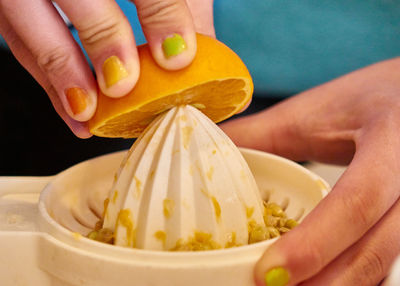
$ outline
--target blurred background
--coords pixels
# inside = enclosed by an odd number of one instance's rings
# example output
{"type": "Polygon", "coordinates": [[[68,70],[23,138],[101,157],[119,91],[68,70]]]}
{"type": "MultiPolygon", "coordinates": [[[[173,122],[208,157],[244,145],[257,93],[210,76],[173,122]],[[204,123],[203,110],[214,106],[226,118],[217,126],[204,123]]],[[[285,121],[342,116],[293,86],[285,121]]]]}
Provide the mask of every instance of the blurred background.
{"type": "MultiPolygon", "coordinates": [[[[334,1],[322,0],[318,1],[268,0],[253,1],[239,0],[233,1],[214,0],[214,15],[217,38],[233,49],[243,60],[248,67],[255,83],[254,99],[248,110],[240,116],[261,110],[285,98],[354,70],[376,62],[398,56],[400,52],[400,2],[393,0],[340,0],[334,1]]],[[[11,175],[52,175],[81,161],[98,155],[129,148],[134,140],[100,138],[80,139],[76,138],[55,112],[45,92],[19,64],[14,58],[0,37],[0,92],[2,100],[0,106],[0,176],[11,175]]],[[[145,41],[138,22],[134,5],[126,0],[117,0],[131,22],[138,45],[145,41]]],[[[71,32],[78,41],[76,30],[70,25],[71,32]]]]}

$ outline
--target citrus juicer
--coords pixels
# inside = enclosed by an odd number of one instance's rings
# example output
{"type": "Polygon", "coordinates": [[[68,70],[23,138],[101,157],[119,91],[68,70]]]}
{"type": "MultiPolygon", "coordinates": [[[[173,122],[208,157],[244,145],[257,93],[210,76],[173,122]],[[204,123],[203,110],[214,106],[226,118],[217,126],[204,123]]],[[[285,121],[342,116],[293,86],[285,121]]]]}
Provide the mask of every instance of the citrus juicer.
{"type": "Polygon", "coordinates": [[[176,108],[158,117],[151,125],[128,153],[120,152],[99,157],[80,163],[53,177],[37,178],[2,178],[0,185],[0,274],[4,285],[154,285],[173,286],[188,285],[253,285],[252,270],[256,262],[276,238],[252,244],[229,248],[194,252],[185,251],[179,252],[162,250],[173,248],[178,239],[187,239],[195,228],[211,233],[218,244],[232,243],[232,233],[236,233],[236,241],[239,246],[246,238],[246,232],[242,231],[240,222],[248,220],[249,208],[255,220],[260,214],[260,199],[278,204],[284,208],[288,216],[301,221],[327,193],[329,187],[321,178],[295,163],[283,158],[255,150],[241,149],[244,160],[233,145],[218,128],[196,109],[188,106],[176,108]],[[104,200],[107,196],[110,200],[105,215],[105,224],[112,224],[112,214],[128,208],[132,214],[128,222],[137,227],[136,240],[129,240],[129,227],[117,224],[116,245],[111,245],[91,240],[85,237],[102,216],[104,209],[104,200]],[[147,211],[135,214],[133,206],[141,198],[140,208],[147,211]],[[211,179],[229,175],[223,182],[211,179]],[[218,194],[218,189],[227,189],[223,195],[218,194]],[[139,248],[123,247],[135,243],[139,248]],[[157,237],[155,233],[164,233],[166,236],[157,237]],[[164,192],[162,196],[154,196],[158,192],[164,192]],[[119,174],[115,174],[121,161],[119,174]]]}

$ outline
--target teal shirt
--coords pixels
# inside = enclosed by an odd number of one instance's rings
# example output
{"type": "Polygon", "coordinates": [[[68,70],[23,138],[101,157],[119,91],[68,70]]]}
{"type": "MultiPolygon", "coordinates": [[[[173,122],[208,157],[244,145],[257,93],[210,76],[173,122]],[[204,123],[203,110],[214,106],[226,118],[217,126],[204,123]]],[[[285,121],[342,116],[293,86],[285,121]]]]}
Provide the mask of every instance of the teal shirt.
{"type": "MultiPolygon", "coordinates": [[[[262,96],[274,95],[283,96],[304,90],[370,64],[400,55],[400,1],[396,0],[215,0],[214,15],[217,38],[232,48],[243,60],[248,67],[254,80],[256,94],[262,96]]],[[[138,45],[145,42],[137,17],[134,5],[126,0],[116,0],[131,22],[138,45]]],[[[77,40],[77,32],[73,31],[74,36],[77,40]]]]}
{"type": "Polygon", "coordinates": [[[395,57],[400,55],[400,1],[396,0],[265,0],[258,1],[243,0],[215,0],[215,24],[217,37],[237,52],[247,65],[252,75],[258,94],[292,94],[315,86],[352,71],[379,61],[395,57]]]}

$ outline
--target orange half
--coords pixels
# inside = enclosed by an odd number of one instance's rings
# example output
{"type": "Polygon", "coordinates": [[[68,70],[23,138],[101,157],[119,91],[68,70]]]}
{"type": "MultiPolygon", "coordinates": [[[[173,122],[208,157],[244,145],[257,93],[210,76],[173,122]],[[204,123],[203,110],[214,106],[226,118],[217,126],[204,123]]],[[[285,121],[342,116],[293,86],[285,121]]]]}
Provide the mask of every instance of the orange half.
{"type": "Polygon", "coordinates": [[[138,47],[141,71],[139,79],[134,89],[125,96],[117,99],[100,94],[98,101],[98,105],[95,115],[89,122],[90,133],[103,137],[114,137],[133,138],[138,137],[151,121],[159,114],[175,106],[189,104],[199,109],[216,123],[226,119],[243,109],[250,100],[253,92],[253,85],[251,77],[246,67],[239,57],[224,44],[213,38],[202,35],[197,35],[197,51],[194,61],[187,67],[177,71],[167,71],[158,66],[152,57],[147,44],[138,47]]]}

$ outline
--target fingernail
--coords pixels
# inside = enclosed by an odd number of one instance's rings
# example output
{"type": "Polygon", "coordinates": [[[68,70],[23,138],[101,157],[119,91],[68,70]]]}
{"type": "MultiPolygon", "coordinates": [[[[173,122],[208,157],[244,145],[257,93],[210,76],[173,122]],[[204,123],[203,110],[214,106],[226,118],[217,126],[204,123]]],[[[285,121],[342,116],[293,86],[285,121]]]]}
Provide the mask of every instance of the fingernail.
{"type": "Polygon", "coordinates": [[[75,115],[82,113],[86,108],[88,104],[88,94],[84,89],[77,87],[71,87],[73,88],[69,88],[65,91],[66,97],[72,112],[75,115]]]}
{"type": "Polygon", "coordinates": [[[121,80],[122,79],[127,77],[128,73],[120,59],[116,56],[111,56],[104,61],[103,66],[103,74],[105,82],[107,87],[109,87],[115,84],[121,80]]]}
{"type": "Polygon", "coordinates": [[[182,36],[176,33],[171,36],[168,37],[163,41],[162,46],[163,51],[166,58],[169,58],[180,54],[187,48],[186,43],[182,36]]]}
{"type": "Polygon", "coordinates": [[[288,284],[289,280],[289,274],[287,270],[285,268],[281,267],[271,268],[264,276],[266,286],[284,286],[288,284]]]}

